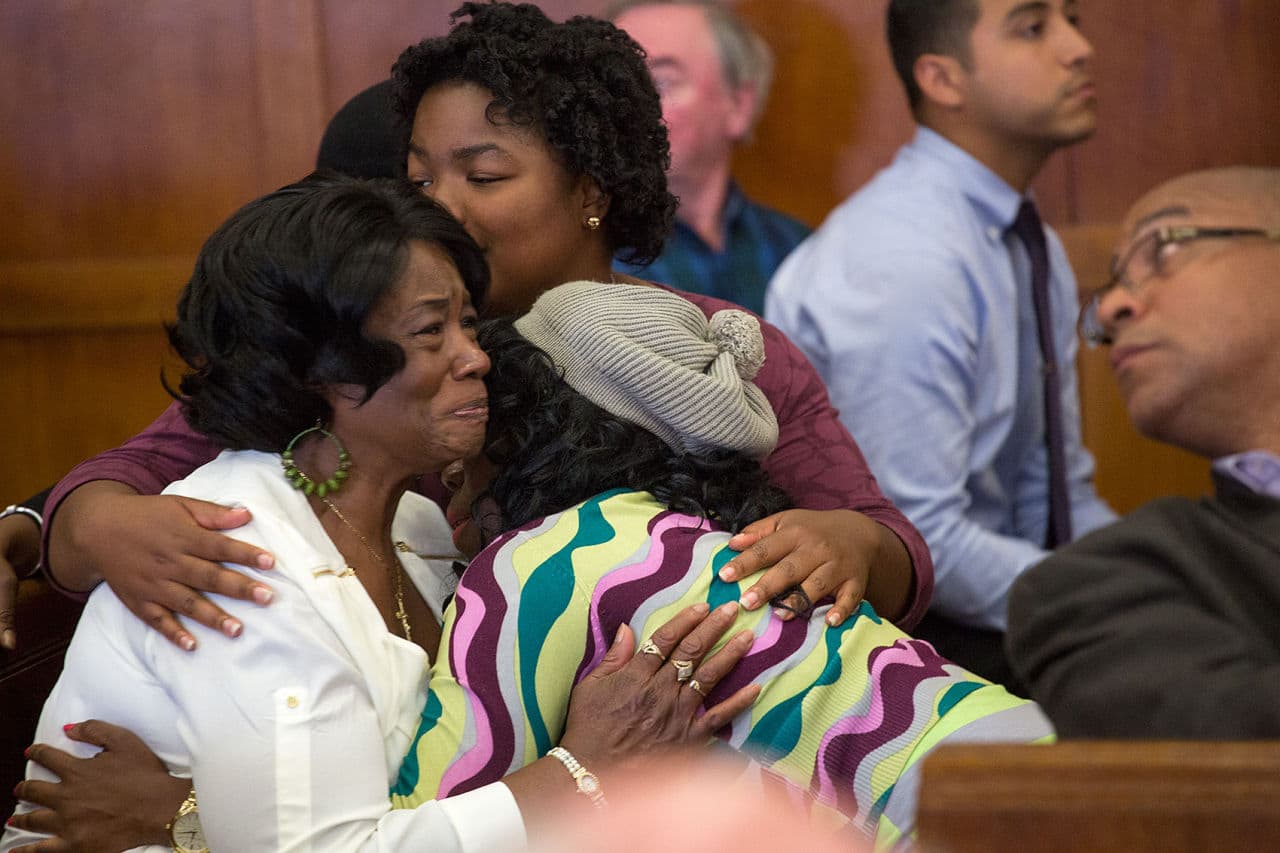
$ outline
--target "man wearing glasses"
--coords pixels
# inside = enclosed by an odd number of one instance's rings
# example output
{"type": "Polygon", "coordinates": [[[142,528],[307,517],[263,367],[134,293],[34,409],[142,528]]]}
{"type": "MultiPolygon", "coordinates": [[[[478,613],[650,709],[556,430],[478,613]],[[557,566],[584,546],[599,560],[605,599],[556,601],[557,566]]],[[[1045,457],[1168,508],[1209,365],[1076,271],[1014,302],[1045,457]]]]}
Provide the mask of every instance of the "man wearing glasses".
{"type": "Polygon", "coordinates": [[[1011,593],[1008,639],[1012,661],[1063,736],[1243,739],[1280,737],[1280,489],[1280,168],[1234,168],[1195,173],[1166,183],[1139,201],[1127,216],[1113,276],[1087,303],[1079,321],[1085,338],[1110,347],[1110,362],[1132,421],[1142,433],[1213,460],[1214,494],[1198,501],[1164,498],[1063,549],[1022,576],[1011,593]]]}

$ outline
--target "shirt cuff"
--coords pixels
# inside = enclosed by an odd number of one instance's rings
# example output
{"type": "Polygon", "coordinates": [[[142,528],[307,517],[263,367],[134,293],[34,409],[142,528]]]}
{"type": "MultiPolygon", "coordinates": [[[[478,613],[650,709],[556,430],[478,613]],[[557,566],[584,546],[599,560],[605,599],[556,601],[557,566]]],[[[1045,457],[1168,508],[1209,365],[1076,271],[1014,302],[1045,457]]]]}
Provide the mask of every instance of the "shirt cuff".
{"type": "Polygon", "coordinates": [[[514,797],[509,788],[500,781],[468,792],[437,800],[438,804],[453,824],[464,853],[498,850],[517,850],[526,847],[526,834],[523,819],[514,797]]]}

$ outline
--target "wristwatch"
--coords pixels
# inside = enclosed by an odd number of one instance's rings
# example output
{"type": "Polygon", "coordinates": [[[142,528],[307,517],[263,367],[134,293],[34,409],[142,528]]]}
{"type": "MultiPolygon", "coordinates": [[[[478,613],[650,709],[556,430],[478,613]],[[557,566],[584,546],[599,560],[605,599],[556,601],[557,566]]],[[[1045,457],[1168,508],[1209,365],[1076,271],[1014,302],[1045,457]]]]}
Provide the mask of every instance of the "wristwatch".
{"type": "Polygon", "coordinates": [[[199,818],[196,792],[193,787],[176,814],[167,826],[175,853],[209,853],[199,818]]]}
{"type": "Polygon", "coordinates": [[[549,750],[547,754],[559,760],[566,768],[575,782],[578,792],[586,796],[595,807],[602,808],[607,805],[599,778],[582,766],[570,752],[562,747],[557,746],[549,750]]]}

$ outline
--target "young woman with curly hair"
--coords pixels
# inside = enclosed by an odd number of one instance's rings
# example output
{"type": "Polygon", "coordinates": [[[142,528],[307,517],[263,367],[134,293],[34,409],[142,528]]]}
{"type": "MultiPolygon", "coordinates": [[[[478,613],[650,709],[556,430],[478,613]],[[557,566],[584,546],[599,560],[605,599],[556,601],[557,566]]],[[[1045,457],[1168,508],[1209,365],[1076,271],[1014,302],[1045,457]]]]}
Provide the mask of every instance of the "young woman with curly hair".
{"type": "MultiPolygon", "coordinates": [[[[405,128],[407,176],[454,214],[483,250],[492,275],[487,314],[519,313],[548,289],[569,280],[596,280],[655,286],[611,271],[614,256],[638,260],[655,255],[671,225],[675,200],[666,190],[667,143],[660,105],[638,45],[609,23],[583,16],[555,24],[533,5],[465,3],[456,13],[450,34],[409,47],[395,64],[392,83],[405,128]]],[[[741,553],[723,569],[726,581],[758,573],[741,602],[749,610],[774,602],[802,613],[830,594],[836,600],[828,619],[838,623],[864,597],[896,624],[910,629],[926,610],[932,587],[932,561],[920,534],[881,492],[808,361],[776,328],[762,322],[766,360],[756,381],[778,416],[781,436],[764,469],[794,497],[796,508],[755,520],[733,544],[741,553]]],[[[244,513],[207,505],[137,498],[151,494],[216,455],[219,446],[192,433],[174,407],[127,445],[82,464],[61,482],[49,500],[46,568],[67,587],[86,590],[104,576],[134,611],[179,645],[194,646],[194,636],[180,624],[177,613],[233,636],[240,624],[198,590],[248,599],[270,595],[265,586],[219,568],[218,561],[269,565],[271,555],[212,531],[244,523],[244,513]],[[108,529],[116,546],[108,551],[93,546],[108,529]]],[[[732,305],[712,297],[681,293],[708,315],[732,305]]],[[[442,499],[439,483],[431,477],[422,484],[427,493],[442,499]]]]}

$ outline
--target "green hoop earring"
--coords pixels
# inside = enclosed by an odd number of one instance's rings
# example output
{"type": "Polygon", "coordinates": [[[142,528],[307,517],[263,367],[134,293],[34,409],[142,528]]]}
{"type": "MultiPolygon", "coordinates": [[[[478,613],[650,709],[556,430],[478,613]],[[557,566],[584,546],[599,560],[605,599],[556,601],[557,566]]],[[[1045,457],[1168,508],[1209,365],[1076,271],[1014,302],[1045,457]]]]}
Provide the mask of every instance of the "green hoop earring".
{"type": "Polygon", "coordinates": [[[322,498],[328,494],[337,492],[347,477],[351,462],[348,452],[337,437],[318,425],[306,429],[294,436],[282,454],[281,463],[286,478],[294,487],[308,495],[314,494],[322,498]],[[292,450],[299,440],[313,432],[319,432],[337,447],[339,463],[337,469],[326,480],[317,483],[297,467],[293,459],[292,450]]]}

